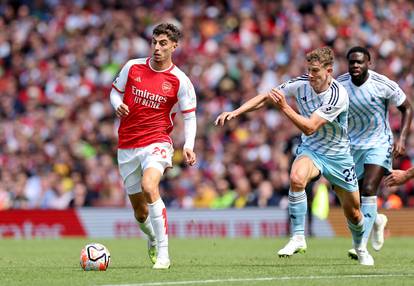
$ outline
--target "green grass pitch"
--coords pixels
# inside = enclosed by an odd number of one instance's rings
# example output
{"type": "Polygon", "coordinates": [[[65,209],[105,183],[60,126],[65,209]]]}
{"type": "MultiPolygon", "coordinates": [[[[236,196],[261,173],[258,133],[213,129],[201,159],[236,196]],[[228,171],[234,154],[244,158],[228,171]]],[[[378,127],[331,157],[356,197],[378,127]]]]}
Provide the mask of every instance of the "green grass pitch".
{"type": "Polygon", "coordinates": [[[153,271],[147,257],[145,240],[139,239],[70,239],[48,240],[0,240],[0,285],[126,285],[133,286],[178,285],[305,285],[344,285],[349,286],[362,285],[366,286],[375,285],[414,285],[414,238],[392,238],[387,240],[383,249],[378,253],[370,250],[374,257],[376,266],[372,267],[361,266],[355,261],[350,260],[346,255],[351,243],[350,239],[343,238],[327,239],[308,239],[308,250],[306,254],[297,254],[290,258],[279,258],[275,252],[286,243],[288,239],[214,239],[170,239],[170,253],[172,261],[171,269],[164,271],[153,271]],[[107,246],[111,253],[111,264],[106,272],[84,272],[79,265],[80,250],[85,244],[92,241],[102,243],[107,246]]]}

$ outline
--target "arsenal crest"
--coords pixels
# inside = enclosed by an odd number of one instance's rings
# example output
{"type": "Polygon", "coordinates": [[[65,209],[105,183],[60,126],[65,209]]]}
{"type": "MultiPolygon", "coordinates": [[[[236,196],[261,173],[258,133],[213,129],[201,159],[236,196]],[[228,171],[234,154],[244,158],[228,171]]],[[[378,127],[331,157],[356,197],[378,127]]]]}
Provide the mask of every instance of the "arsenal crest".
{"type": "Polygon", "coordinates": [[[172,84],[169,82],[163,82],[162,85],[162,89],[164,93],[168,93],[170,92],[172,88],[172,84]]]}

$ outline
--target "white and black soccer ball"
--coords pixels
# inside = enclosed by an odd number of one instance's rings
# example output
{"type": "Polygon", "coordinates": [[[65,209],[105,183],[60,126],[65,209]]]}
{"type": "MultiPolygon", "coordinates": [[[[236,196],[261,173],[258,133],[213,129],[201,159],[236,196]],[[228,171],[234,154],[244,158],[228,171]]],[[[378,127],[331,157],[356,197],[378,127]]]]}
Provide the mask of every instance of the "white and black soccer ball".
{"type": "Polygon", "coordinates": [[[110,263],[110,253],[107,248],[103,245],[99,243],[90,243],[85,246],[81,251],[80,260],[80,265],[84,271],[106,271],[110,263]]]}

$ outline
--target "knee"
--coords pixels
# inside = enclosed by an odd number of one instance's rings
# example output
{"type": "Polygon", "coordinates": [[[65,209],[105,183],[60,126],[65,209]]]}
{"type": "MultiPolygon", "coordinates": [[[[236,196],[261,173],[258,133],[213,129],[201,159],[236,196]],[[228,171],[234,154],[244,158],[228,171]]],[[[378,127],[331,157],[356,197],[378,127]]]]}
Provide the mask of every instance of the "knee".
{"type": "Polygon", "coordinates": [[[157,190],[158,186],[151,178],[146,178],[144,176],[141,182],[141,186],[142,190],[146,193],[152,193],[157,190]]]}
{"type": "Polygon", "coordinates": [[[361,195],[364,196],[375,196],[377,193],[377,186],[371,182],[367,182],[369,183],[363,183],[361,190],[361,195]]]}
{"type": "Polygon", "coordinates": [[[301,190],[305,189],[307,182],[305,176],[297,172],[292,172],[290,175],[290,184],[292,189],[297,190],[301,190]]]}

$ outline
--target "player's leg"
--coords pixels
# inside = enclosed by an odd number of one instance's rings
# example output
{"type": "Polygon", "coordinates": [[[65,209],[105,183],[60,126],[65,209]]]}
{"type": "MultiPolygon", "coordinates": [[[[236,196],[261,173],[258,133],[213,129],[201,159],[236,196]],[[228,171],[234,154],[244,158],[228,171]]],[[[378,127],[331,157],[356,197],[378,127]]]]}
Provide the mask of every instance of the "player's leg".
{"type": "Polygon", "coordinates": [[[305,189],[305,190],[307,197],[307,203],[308,207],[307,214],[307,219],[308,233],[307,231],[308,236],[313,236],[312,226],[313,220],[312,208],[312,204],[314,197],[313,188],[316,182],[312,181],[309,183],[308,183],[305,189]]]}
{"type": "Polygon", "coordinates": [[[153,265],[155,269],[165,269],[169,268],[170,264],[168,250],[168,226],[166,209],[164,203],[159,194],[159,185],[162,174],[159,169],[151,167],[144,170],[141,185],[148,205],[151,222],[153,226],[157,242],[158,248],[157,262],[153,265]]]}
{"type": "Polygon", "coordinates": [[[359,260],[360,264],[369,266],[374,265],[374,261],[372,257],[368,252],[366,248],[362,247],[361,243],[364,232],[365,231],[364,218],[360,209],[360,200],[358,191],[354,191],[352,192],[345,190],[338,186],[335,186],[334,189],[341,203],[345,217],[347,218],[348,223],[348,227],[351,232],[353,241],[353,245],[359,260]]]}
{"type": "Polygon", "coordinates": [[[285,247],[278,251],[278,255],[281,257],[287,257],[299,252],[305,252],[307,248],[305,238],[305,220],[307,212],[307,198],[305,188],[308,182],[313,178],[317,177],[321,173],[315,165],[310,157],[306,156],[302,156],[295,160],[292,166],[290,176],[290,186],[288,202],[288,206],[292,236],[289,242],[285,247]]]}
{"type": "Polygon", "coordinates": [[[139,159],[140,148],[132,149],[118,150],[118,161],[120,174],[123,179],[124,186],[129,198],[134,211],[134,216],[140,228],[147,236],[148,254],[152,263],[155,263],[156,257],[156,243],[155,234],[148,215],[148,209],[146,201],[141,188],[141,169],[139,159]]]}
{"type": "Polygon", "coordinates": [[[365,231],[362,242],[366,246],[372,230],[373,232],[373,244],[375,250],[379,250],[382,246],[384,241],[383,234],[384,226],[385,228],[386,219],[384,219],[384,224],[381,223],[379,228],[377,225],[374,232],[373,226],[375,221],[377,217],[377,191],[380,183],[386,171],[382,166],[371,164],[366,164],[364,170],[364,177],[362,181],[361,188],[361,210],[364,216],[365,220],[365,231]]]}
{"type": "Polygon", "coordinates": [[[150,218],[152,223],[157,241],[158,252],[157,256],[157,260],[153,267],[155,269],[168,269],[170,266],[170,262],[168,248],[168,225],[166,208],[161,196],[160,198],[159,187],[160,181],[165,169],[171,166],[171,160],[173,152],[172,146],[167,143],[158,143],[145,147],[146,151],[142,163],[143,174],[141,184],[142,189],[148,205],[150,218]]]}
{"type": "MultiPolygon", "coordinates": [[[[138,223],[141,230],[147,235],[148,243],[147,242],[148,250],[148,254],[150,259],[153,264],[155,264],[157,256],[157,242],[152,224],[149,216],[147,203],[143,193],[139,192],[140,193],[130,194],[128,195],[129,199],[134,210],[134,216],[138,223]]],[[[136,185],[137,188],[141,189],[140,185],[136,185]]]]}
{"type": "MultiPolygon", "coordinates": [[[[361,208],[364,214],[369,220],[369,224],[367,224],[367,232],[364,237],[364,241],[368,239],[368,238],[371,233],[371,240],[373,248],[378,251],[382,248],[384,241],[384,229],[387,223],[387,218],[384,214],[377,215],[377,196],[378,188],[382,179],[392,168],[392,146],[388,145],[383,145],[385,146],[376,147],[364,150],[354,151],[358,158],[358,165],[361,174],[361,169],[363,170],[363,179],[361,182],[361,199],[362,203],[361,208]]],[[[357,178],[361,179],[362,177],[359,173],[357,178]]]]}
{"type": "Polygon", "coordinates": [[[325,177],[334,187],[334,189],[338,197],[348,222],[348,227],[351,232],[353,240],[353,244],[357,254],[359,262],[363,265],[372,265],[375,263],[366,248],[361,248],[361,242],[364,231],[364,217],[360,209],[360,197],[358,187],[357,177],[355,173],[355,165],[352,157],[349,153],[344,153],[333,156],[322,156],[320,160],[323,160],[324,172],[325,177]]]}

